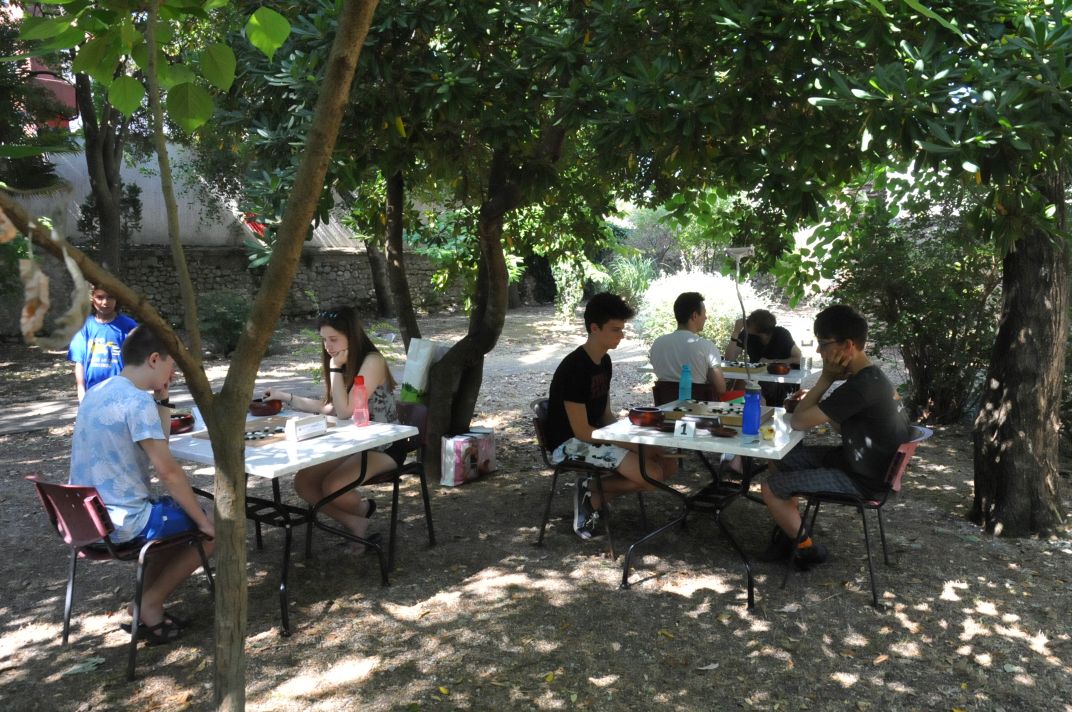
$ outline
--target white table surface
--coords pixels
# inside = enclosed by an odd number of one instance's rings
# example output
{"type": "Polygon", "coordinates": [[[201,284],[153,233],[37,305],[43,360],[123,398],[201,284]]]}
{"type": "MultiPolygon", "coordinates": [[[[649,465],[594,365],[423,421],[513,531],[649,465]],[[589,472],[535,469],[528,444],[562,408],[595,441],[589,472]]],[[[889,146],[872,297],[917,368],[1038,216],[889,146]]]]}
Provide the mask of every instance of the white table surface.
{"type": "MultiPolygon", "coordinates": [[[[292,474],[306,467],[337,459],[417,435],[418,429],[410,425],[374,423],[360,427],[347,421],[329,428],[326,435],[298,442],[281,441],[245,448],[245,470],[247,474],[273,479],[292,474]]],[[[171,452],[177,458],[206,465],[215,465],[210,439],[194,437],[198,430],[180,435],[172,436],[169,441],[171,452]]],[[[248,417],[246,422],[253,426],[262,418],[248,417]]],[[[285,411],[280,416],[295,415],[285,411]]]]}
{"type": "Polygon", "coordinates": [[[763,440],[761,435],[745,436],[739,433],[734,437],[724,438],[711,435],[703,431],[693,437],[679,436],[654,429],[632,425],[626,418],[613,424],[595,430],[592,435],[593,440],[609,442],[620,442],[739,455],[749,457],[780,460],[804,438],[804,431],[794,431],[789,427],[787,414],[783,408],[776,408],[769,424],[775,427],[775,436],[773,440],[763,440]]]}
{"type": "MultiPolygon", "coordinates": [[[[822,368],[806,368],[802,365],[801,369],[791,369],[789,373],[783,375],[769,374],[766,369],[766,363],[751,369],[751,380],[762,382],[799,384],[806,378],[812,375],[821,373],[822,368]]],[[[748,375],[746,369],[723,364],[719,366],[726,379],[747,379],[748,375]]]]}

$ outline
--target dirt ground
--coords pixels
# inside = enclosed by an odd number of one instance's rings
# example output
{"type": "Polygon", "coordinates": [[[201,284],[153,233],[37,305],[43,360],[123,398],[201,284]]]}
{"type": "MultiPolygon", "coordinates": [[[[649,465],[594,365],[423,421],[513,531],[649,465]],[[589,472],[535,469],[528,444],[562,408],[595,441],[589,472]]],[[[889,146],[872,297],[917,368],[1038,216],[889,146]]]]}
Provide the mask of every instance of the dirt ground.
{"type": "MultiPolygon", "coordinates": [[[[939,428],[913,460],[902,495],[886,508],[892,566],[875,559],[883,610],[871,608],[861,526],[854,511],[823,510],[817,534],[832,549],[832,561],[781,586],[782,565],[756,563],[757,607],[745,610],[743,566],[712,522],[699,518],[643,549],[628,591],[618,589],[622,563],[604,556],[605,538],[582,542],[570,530],[572,480],[559,487],[544,548],[533,547],[551,478],[538,456],[526,404],[545,393],[554,366],[579,340],[580,325],[559,321],[545,308],[511,312],[503,338],[488,360],[476,423],[494,427],[499,440],[497,473],[461,488],[432,487],[437,546],[429,549],[418,489],[411,480],[403,489],[398,562],[389,587],[381,587],[374,557],[356,558],[321,532],[314,536],[312,561],[304,559],[304,532],[296,535],[291,600],[292,637],[280,637],[277,591],[283,533],[269,530],[259,551],[250,532],[246,707],[252,710],[731,709],[1072,710],[1072,540],[990,539],[963,519],[972,494],[971,437],[962,427],[939,428]]],[[[0,710],[200,710],[212,707],[212,602],[196,576],[178,591],[173,610],[196,621],[175,645],[140,649],[137,682],[123,681],[127,635],[118,629],[134,586],[129,566],[85,563],[80,569],[70,647],[59,645],[67,552],[50,529],[24,476],[38,471],[51,481],[66,481],[70,430],[68,426],[0,436],[0,545],[7,554],[0,586],[0,710]]],[[[62,356],[7,343],[0,347],[0,406],[72,395],[72,378],[62,356]]],[[[615,354],[614,405],[648,403],[641,343],[628,339],[615,354]]],[[[741,499],[724,514],[725,522],[751,553],[763,548],[771,522],[761,506],[741,499]]],[[[301,376],[316,364],[292,327],[261,371],[274,377],[301,376]]],[[[642,534],[635,500],[621,500],[614,509],[619,547],[642,534]]],[[[424,321],[425,336],[449,339],[464,332],[463,317],[443,317],[424,321]]],[[[653,524],[673,515],[673,502],[651,494],[646,508],[653,524]]],[[[372,526],[387,533],[389,489],[371,490],[381,507],[372,526]]],[[[681,475],[675,483],[686,488],[702,485],[700,476],[681,475]]],[[[191,467],[191,477],[205,485],[211,476],[191,467]]]]}

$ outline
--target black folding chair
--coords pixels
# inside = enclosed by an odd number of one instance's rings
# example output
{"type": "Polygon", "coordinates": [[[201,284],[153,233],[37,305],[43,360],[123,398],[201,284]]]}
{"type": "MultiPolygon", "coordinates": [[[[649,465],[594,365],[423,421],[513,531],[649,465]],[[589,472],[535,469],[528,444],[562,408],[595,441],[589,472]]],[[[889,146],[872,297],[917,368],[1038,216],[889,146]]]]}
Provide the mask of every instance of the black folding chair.
{"type": "MultiPolygon", "coordinates": [[[[554,496],[560,474],[568,472],[575,472],[578,487],[584,477],[590,477],[595,489],[602,501],[607,501],[603,495],[602,478],[610,476],[620,476],[615,470],[592,465],[588,463],[568,458],[557,464],[552,462],[552,452],[549,448],[546,437],[546,424],[548,415],[549,399],[544,398],[531,401],[530,406],[534,414],[533,424],[542,456],[546,466],[553,471],[551,487],[548,495],[536,545],[542,546],[554,496]]],[[[608,551],[612,559],[616,558],[608,508],[600,519],[604,524],[608,542],[608,551]]],[[[647,521],[643,495],[637,492],[643,528],[647,530],[647,521]]]]}

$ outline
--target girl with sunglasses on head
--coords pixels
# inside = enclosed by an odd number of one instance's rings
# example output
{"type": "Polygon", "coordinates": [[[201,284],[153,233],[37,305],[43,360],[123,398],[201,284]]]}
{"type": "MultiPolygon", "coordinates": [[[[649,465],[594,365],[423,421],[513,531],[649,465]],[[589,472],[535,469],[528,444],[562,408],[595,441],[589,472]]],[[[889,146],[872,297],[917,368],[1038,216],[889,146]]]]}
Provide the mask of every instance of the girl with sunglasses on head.
{"type": "MultiPolygon", "coordinates": [[[[319,313],[316,325],[322,342],[322,362],[325,391],[323,399],[299,396],[281,389],[268,389],[263,395],[264,400],[278,399],[292,409],[335,416],[340,419],[350,418],[353,410],[349,392],[357,375],[363,376],[368,399],[370,421],[396,424],[398,420],[393,394],[396,384],[385,360],[365,332],[353,307],[343,306],[319,313]]],[[[361,453],[303,469],[295,475],[295,490],[302,499],[312,504],[357,479],[360,474],[361,453]]],[[[365,539],[370,517],[377,508],[372,499],[362,499],[355,489],[333,500],[321,509],[357,536],[365,539]]],[[[389,445],[368,453],[366,480],[397,466],[399,459],[389,445]]]]}

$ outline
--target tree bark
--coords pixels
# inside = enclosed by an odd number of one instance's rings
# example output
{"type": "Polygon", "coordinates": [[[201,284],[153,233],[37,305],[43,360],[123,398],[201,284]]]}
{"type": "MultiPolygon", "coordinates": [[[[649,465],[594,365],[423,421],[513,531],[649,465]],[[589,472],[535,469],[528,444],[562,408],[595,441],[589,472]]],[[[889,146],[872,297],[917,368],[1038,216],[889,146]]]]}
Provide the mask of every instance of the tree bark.
{"type": "Polygon", "coordinates": [[[429,445],[431,452],[426,461],[434,481],[439,476],[441,436],[468,431],[481,385],[484,357],[495,345],[504,325],[508,301],[508,273],[502,245],[502,232],[506,214],[520,205],[521,197],[518,187],[510,178],[509,153],[500,148],[494,155],[489,172],[489,193],[480,210],[478,235],[480,251],[476,292],[474,296],[468,333],[447,352],[442,359],[433,365],[429,377],[429,445]]]}
{"type": "Polygon", "coordinates": [[[120,172],[127,122],[109,103],[103,102],[101,116],[98,117],[93,98],[91,81],[85,74],[76,74],[75,79],[75,98],[83,124],[85,155],[91,190],[95,198],[101,235],[99,259],[102,265],[114,274],[119,274],[121,269],[121,249],[122,227],[121,207],[122,185],[120,172]]]}
{"type": "MultiPolygon", "coordinates": [[[[1016,536],[1053,533],[1064,520],[1058,490],[1059,407],[1068,328],[1069,270],[1068,247],[1062,238],[1035,232],[1024,235],[1004,258],[1003,268],[1004,302],[980,410],[975,422],[974,443],[975,495],[969,518],[997,535],[1016,536]]],[[[1049,177],[1046,194],[1059,207],[1058,230],[1065,230],[1064,186],[1054,177],[1049,177]]]]}
{"type": "Polygon", "coordinates": [[[404,177],[400,170],[387,178],[386,217],[386,237],[387,273],[395,301],[400,329],[407,352],[412,338],[420,338],[420,331],[414,308],[405,267],[403,244],[404,177]]]}
{"type": "Polygon", "coordinates": [[[259,363],[270,338],[298,266],[300,254],[321,193],[355,70],[378,0],[347,0],[343,6],[302,157],[265,277],[255,299],[250,319],[241,335],[220,394],[214,395],[203,371],[170,326],[145,299],[64,240],[54,240],[49,230],[30,218],[24,210],[0,191],[0,205],[18,229],[57,258],[67,252],[89,280],[117,296],[138,320],[158,332],[183,371],[189,387],[206,420],[217,464],[216,491],[217,585],[215,627],[215,705],[218,710],[244,710],[245,696],[244,684],[247,581],[245,567],[245,481],[242,430],[259,363]]]}
{"type": "Polygon", "coordinates": [[[395,316],[394,300],[388,284],[386,260],[383,254],[371,239],[364,242],[376,299],[378,316],[388,318],[395,316]]]}
{"type": "Polygon", "coordinates": [[[165,205],[170,249],[184,310],[184,324],[191,354],[200,365],[202,357],[202,347],[196,296],[182,245],[178,209],[164,128],[163,110],[160,103],[160,94],[156,63],[157,40],[155,31],[160,1],[156,0],[149,5],[146,35],[148,51],[148,62],[147,77],[149,106],[152,119],[152,136],[160,173],[160,182],[165,205]]]}

